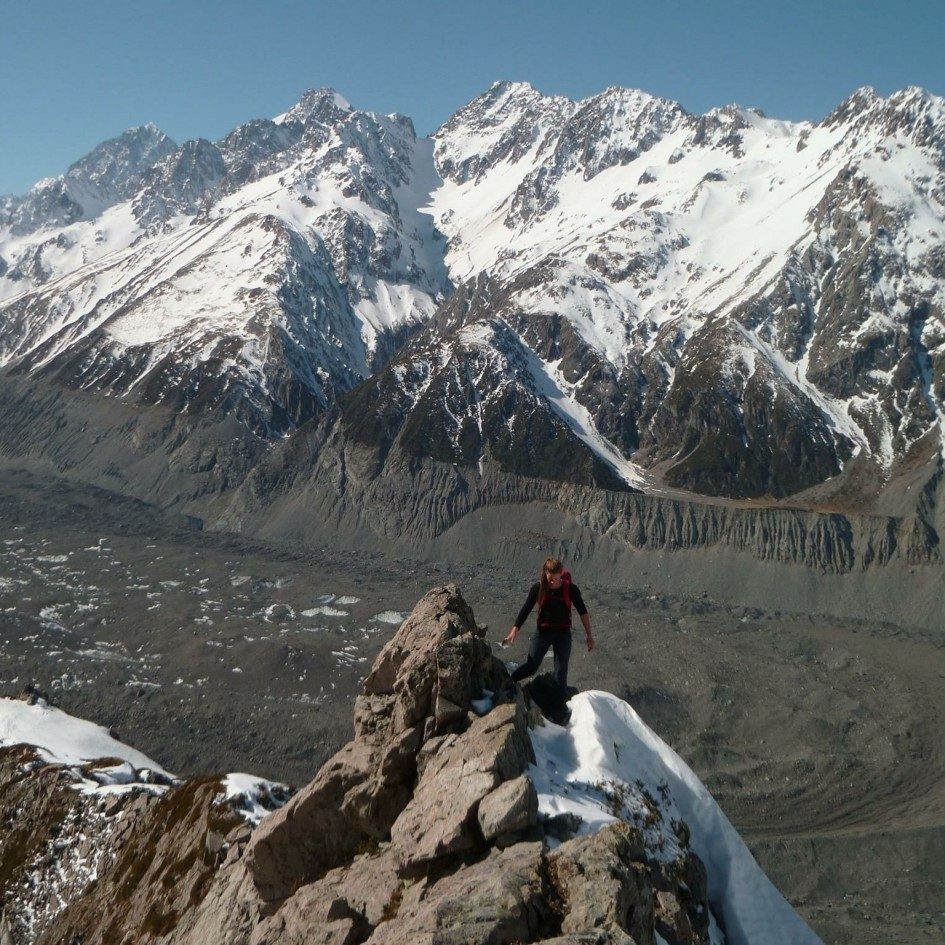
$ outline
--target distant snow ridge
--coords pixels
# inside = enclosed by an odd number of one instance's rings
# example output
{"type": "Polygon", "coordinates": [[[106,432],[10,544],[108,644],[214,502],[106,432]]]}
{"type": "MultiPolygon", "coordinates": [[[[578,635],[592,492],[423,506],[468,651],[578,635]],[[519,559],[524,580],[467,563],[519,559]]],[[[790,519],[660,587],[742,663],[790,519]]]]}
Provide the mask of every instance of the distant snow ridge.
{"type": "MultiPolygon", "coordinates": [[[[101,796],[139,791],[160,794],[177,781],[174,775],[139,751],[114,738],[106,728],[76,717],[50,705],[42,698],[32,702],[9,698],[0,698],[0,749],[21,745],[33,746],[45,763],[63,766],[71,773],[76,788],[83,793],[101,796]]],[[[226,804],[252,824],[257,825],[261,818],[287,801],[291,793],[286,785],[243,773],[231,773],[223,776],[219,803],[226,804]]]]}
{"type": "Polygon", "coordinates": [[[119,759],[139,769],[147,769],[169,778],[173,777],[158,764],[140,752],[115,739],[104,727],[70,715],[40,699],[32,704],[19,699],[0,698],[0,747],[8,747],[19,744],[26,744],[35,747],[43,759],[50,763],[64,765],[79,765],[99,759],[119,759]]]}
{"type": "Polygon", "coordinates": [[[603,691],[584,691],[570,700],[571,720],[566,728],[548,722],[530,731],[537,762],[529,769],[538,793],[540,813],[550,817],[569,812],[582,818],[579,834],[593,833],[619,816],[643,828],[648,850],[670,861],[678,851],[676,824],[683,820],[690,829],[689,845],[705,863],[710,903],[725,930],[724,938],[715,924],[712,929],[712,942],[730,945],[823,945],[765,875],[738,834],[710,794],[684,761],[642,721],[637,713],[624,701],[603,691]]]}
{"type": "MultiPolygon", "coordinates": [[[[464,321],[504,314],[542,359],[553,364],[562,401],[586,407],[600,435],[639,467],[663,463],[669,485],[728,495],[787,495],[841,473],[856,454],[886,470],[928,432],[939,433],[945,381],[945,269],[945,101],[915,88],[884,98],[862,89],[819,124],[782,122],[734,105],[694,117],[676,104],[632,90],[612,89],[580,102],[542,96],[528,85],[500,83],[461,110],[436,133],[437,163],[445,182],[431,204],[448,241],[447,260],[456,283],[487,273],[494,282],[486,304],[469,306],[464,321]]],[[[584,440],[604,460],[608,451],[584,440]]]]}
{"type": "Polygon", "coordinates": [[[309,93],[276,123],[264,119],[241,126],[219,142],[190,141],[159,158],[139,176],[139,186],[125,202],[21,226],[22,207],[16,201],[0,213],[0,364],[15,362],[25,371],[42,367],[74,385],[162,403],[186,404],[198,396],[204,405],[230,412],[241,403],[249,421],[266,434],[280,433],[330,405],[382,361],[402,330],[429,318],[450,284],[441,255],[434,254],[433,219],[417,211],[433,183],[432,146],[417,139],[409,119],[353,111],[331,89],[309,93]]]}

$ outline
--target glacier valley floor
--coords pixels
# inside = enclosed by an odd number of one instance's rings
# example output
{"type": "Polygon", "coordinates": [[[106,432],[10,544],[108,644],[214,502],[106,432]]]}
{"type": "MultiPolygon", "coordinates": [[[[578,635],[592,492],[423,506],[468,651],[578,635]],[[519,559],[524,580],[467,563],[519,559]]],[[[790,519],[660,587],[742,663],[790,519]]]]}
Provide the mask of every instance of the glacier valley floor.
{"type": "MultiPolygon", "coordinates": [[[[32,681],[68,712],[111,726],[127,741],[179,774],[238,769],[301,785],[350,735],[351,707],[361,679],[406,612],[431,585],[457,582],[495,645],[506,632],[533,578],[484,563],[450,567],[347,552],[328,545],[298,549],[202,531],[188,519],[167,517],[142,503],[37,473],[0,470],[0,695],[14,695],[32,681]]],[[[631,587],[597,586],[592,575],[574,571],[591,611],[599,650],[588,655],[576,637],[571,680],[581,688],[602,688],[623,697],[692,765],[746,839],[769,875],[827,942],[943,942],[945,918],[936,894],[945,877],[945,637],[888,625],[727,606],[682,587],[676,598],[646,591],[644,559],[631,587]]],[[[505,658],[523,660],[529,633],[524,633],[505,658]]]]}

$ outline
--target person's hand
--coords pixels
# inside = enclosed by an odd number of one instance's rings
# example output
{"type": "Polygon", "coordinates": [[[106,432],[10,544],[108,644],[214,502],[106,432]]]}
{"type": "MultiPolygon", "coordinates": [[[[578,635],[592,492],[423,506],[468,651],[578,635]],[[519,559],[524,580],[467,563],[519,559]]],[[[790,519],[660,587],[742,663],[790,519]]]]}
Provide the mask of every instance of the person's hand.
{"type": "Polygon", "coordinates": [[[594,650],[596,645],[593,637],[590,633],[586,633],[586,640],[587,648],[589,652],[594,650]]]}
{"type": "Polygon", "coordinates": [[[515,640],[518,634],[519,630],[518,626],[513,626],[508,634],[502,641],[502,645],[505,646],[511,645],[515,640]]]}

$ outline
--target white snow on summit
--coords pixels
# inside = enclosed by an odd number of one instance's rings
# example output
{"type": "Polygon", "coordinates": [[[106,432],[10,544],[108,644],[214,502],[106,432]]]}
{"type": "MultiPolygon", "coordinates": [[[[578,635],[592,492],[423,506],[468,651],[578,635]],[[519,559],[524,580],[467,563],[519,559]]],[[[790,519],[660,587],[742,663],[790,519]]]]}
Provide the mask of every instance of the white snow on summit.
{"type": "Polygon", "coordinates": [[[821,122],[786,122],[737,105],[691,115],[679,103],[632,89],[611,88],[580,101],[543,94],[524,82],[498,82],[460,110],[429,138],[419,140],[408,117],[359,111],[332,89],[311,90],[281,116],[247,122],[217,141],[171,142],[152,126],[142,126],[100,146],[64,174],[0,204],[0,367],[44,372],[74,386],[158,403],[198,402],[205,410],[249,404],[253,429],[281,436],[323,411],[372,374],[460,288],[487,276],[498,300],[489,315],[530,321],[526,343],[544,363],[533,386],[587,447],[629,482],[648,488],[639,467],[683,468],[693,448],[679,429],[701,422],[692,399],[717,397],[703,409],[729,429],[742,425],[745,455],[792,424],[806,429],[773,466],[789,467],[791,455],[812,457],[798,482],[753,485],[756,492],[806,486],[838,472],[849,458],[863,452],[885,470],[945,419],[941,403],[945,372],[945,248],[945,101],[916,87],[885,97],[861,88],[821,122]],[[567,365],[555,360],[563,320],[582,342],[567,365]],[[618,396],[614,411],[596,395],[603,376],[618,396]]]}

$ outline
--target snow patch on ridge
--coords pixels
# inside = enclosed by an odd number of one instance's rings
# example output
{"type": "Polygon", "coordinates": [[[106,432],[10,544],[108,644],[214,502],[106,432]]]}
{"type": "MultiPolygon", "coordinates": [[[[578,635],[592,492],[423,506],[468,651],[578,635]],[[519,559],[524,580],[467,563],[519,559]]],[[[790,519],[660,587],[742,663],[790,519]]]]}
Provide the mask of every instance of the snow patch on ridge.
{"type": "Polygon", "coordinates": [[[215,801],[220,804],[226,804],[242,816],[252,825],[256,826],[269,813],[286,803],[291,796],[291,791],[286,785],[261,778],[253,775],[237,772],[231,772],[224,777],[222,785],[223,790],[215,801]]]}
{"type": "Polygon", "coordinates": [[[681,758],[651,730],[625,701],[603,691],[582,692],[570,700],[571,720],[566,728],[548,722],[530,731],[537,762],[529,768],[539,796],[539,814],[549,817],[570,812],[583,819],[579,834],[593,833],[619,817],[642,827],[648,848],[656,856],[672,859],[678,847],[673,822],[684,821],[690,829],[690,846],[706,866],[710,906],[724,928],[726,945],[824,945],[767,878],[736,831],[703,784],[681,758]],[[654,822],[653,807],[659,811],[654,822]]]}
{"type": "MultiPolygon", "coordinates": [[[[71,773],[74,788],[82,793],[100,796],[138,791],[161,794],[177,779],[149,757],[116,739],[102,726],[70,715],[40,699],[33,704],[3,696],[0,700],[0,749],[23,745],[33,747],[45,763],[61,766],[71,773]]],[[[216,803],[225,804],[253,825],[258,824],[262,817],[286,803],[292,792],[286,785],[243,773],[229,773],[221,777],[221,790],[216,803]]]]}
{"type": "Polygon", "coordinates": [[[152,759],[112,737],[106,728],[70,715],[40,699],[33,705],[18,699],[0,698],[0,748],[23,744],[34,747],[46,762],[64,765],[79,765],[99,759],[112,758],[127,762],[139,769],[149,769],[169,778],[173,777],[152,759]]]}

